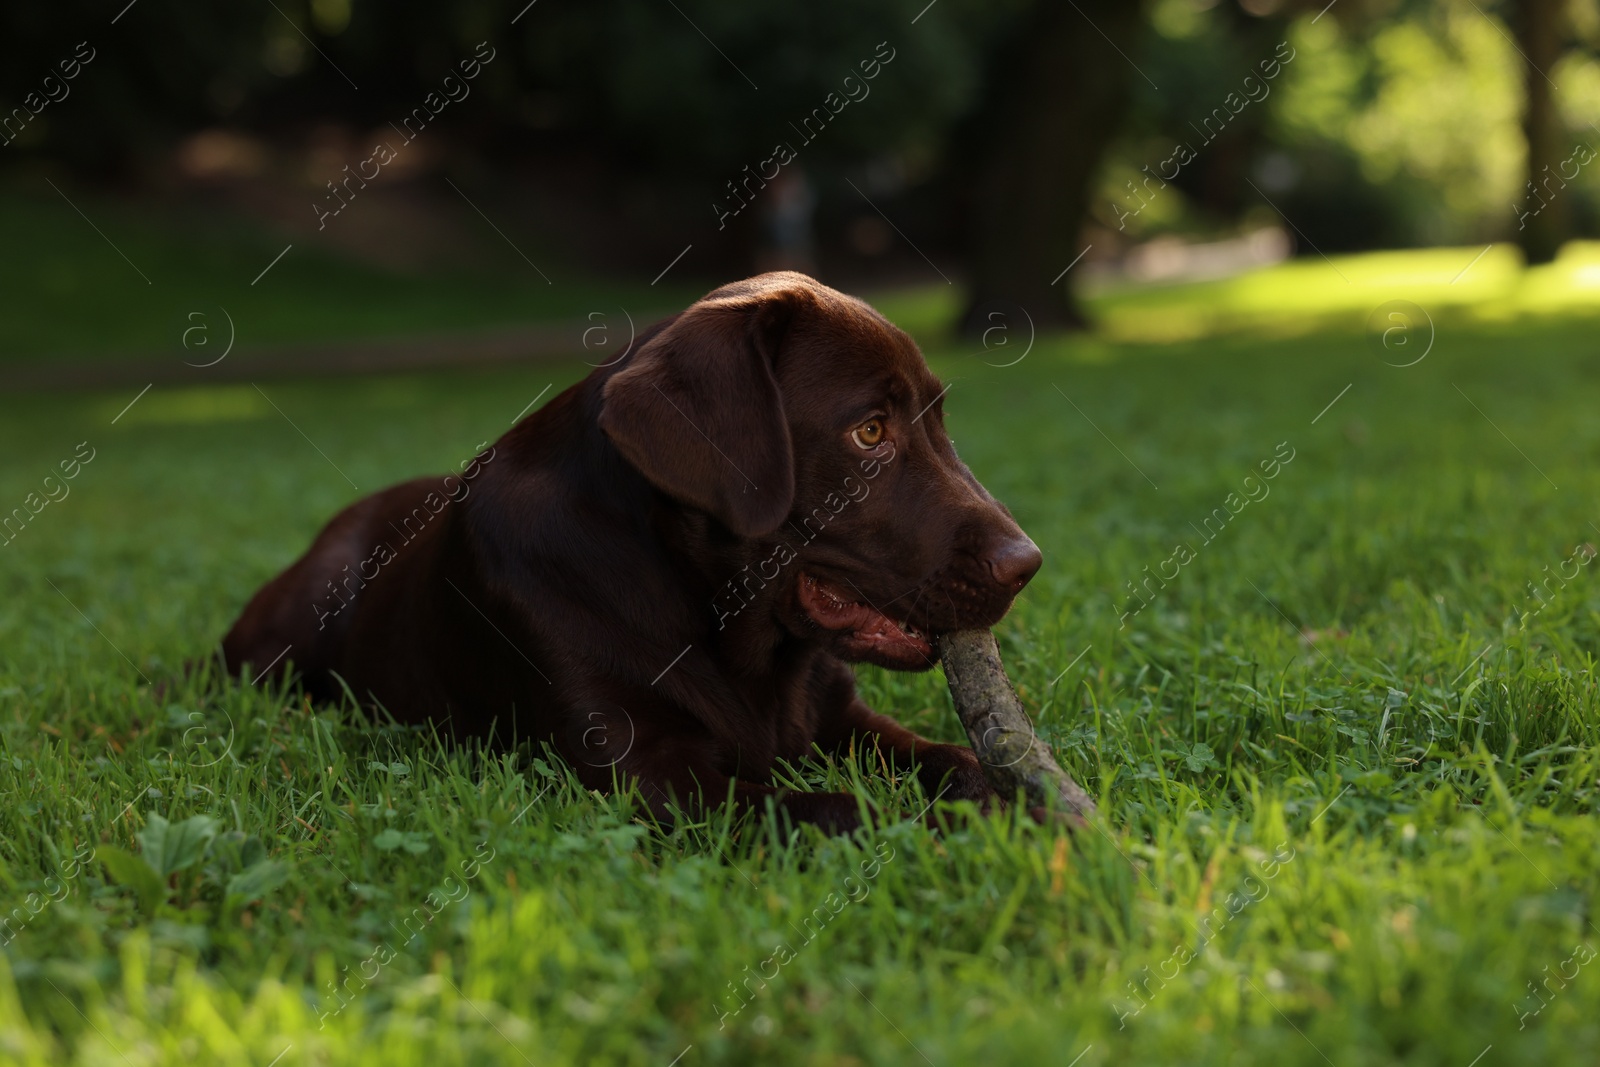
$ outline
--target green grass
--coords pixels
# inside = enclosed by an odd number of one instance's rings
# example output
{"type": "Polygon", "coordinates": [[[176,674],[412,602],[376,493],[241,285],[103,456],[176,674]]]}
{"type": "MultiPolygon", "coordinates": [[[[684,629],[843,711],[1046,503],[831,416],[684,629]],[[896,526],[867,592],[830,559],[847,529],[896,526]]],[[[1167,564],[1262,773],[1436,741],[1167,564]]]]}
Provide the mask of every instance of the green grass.
{"type": "Polygon", "coordinates": [[[1104,333],[1121,340],[1151,342],[1192,340],[1225,331],[1286,338],[1357,324],[1391,301],[1407,301],[1437,323],[1454,320],[1477,324],[1508,324],[1526,317],[1590,317],[1600,305],[1600,241],[1573,241],[1551,263],[1524,270],[1520,253],[1511,245],[1381,252],[1340,257],[1336,265],[1316,257],[1293,260],[1262,270],[1215,281],[1177,286],[1107,286],[1098,302],[1104,333]]]}
{"type": "Polygon", "coordinates": [[[479,332],[543,321],[575,322],[596,311],[622,321],[621,307],[645,322],[698,296],[700,289],[670,277],[652,289],[643,278],[627,284],[601,281],[558,260],[517,234],[543,276],[461,203],[462,229],[478,242],[469,246],[471,267],[443,264],[408,270],[353,259],[315,237],[284,237],[218,209],[125,201],[66,184],[58,192],[41,183],[11,181],[0,187],[0,289],[6,293],[7,314],[0,316],[0,362],[33,362],[59,356],[99,359],[164,356],[201,362],[221,349],[184,349],[185,330],[204,323],[210,332],[188,336],[222,343],[225,309],[241,347],[346,339],[479,332]]]}
{"type": "MultiPolygon", "coordinates": [[[[273,385],[267,391],[317,448],[249,388],[155,389],[112,426],[134,391],[0,398],[0,509],[10,510],[85,439],[96,457],[0,556],[0,892],[5,910],[40,906],[0,955],[0,1059],[14,1063],[443,1064],[828,1064],[1117,1063],[1406,1064],[1478,1065],[1591,1063],[1600,1040],[1600,964],[1532,999],[1529,985],[1578,967],[1577,945],[1598,947],[1600,728],[1594,661],[1600,642],[1600,587],[1589,563],[1535,615],[1526,588],[1600,535],[1600,361],[1593,318],[1442,314],[1433,351],[1413,368],[1386,367],[1361,335],[1365,314],[1402,285],[1291,341],[1280,338],[1349,295],[1325,267],[1278,302],[1279,320],[1156,346],[1108,337],[1042,340],[1014,367],[950,344],[934,350],[957,448],[1042,546],[1047,565],[998,629],[1009,669],[1062,762],[1102,800],[1103,822],[1074,836],[996,816],[938,836],[906,823],[836,840],[725,812],[666,832],[643,825],[631,798],[587,794],[534,752],[480,753],[247,686],[183,683],[158,700],[147,686],[210,648],[253,589],[294,557],[333,510],[361,491],[455,462],[502,429],[547,383],[571,383],[583,367],[273,385]],[[116,850],[179,866],[161,823],[201,816],[225,834],[208,857],[153,886],[116,850]],[[1295,457],[1208,545],[1194,530],[1283,441],[1295,457]],[[1127,624],[1128,584],[1182,544],[1196,557],[1127,624]],[[225,890],[247,837],[265,847],[260,901],[225,890]],[[735,1016],[729,987],[766,968],[779,941],[793,954],[735,1016]],[[409,941],[399,928],[439,886],[450,902],[409,941]],[[838,911],[809,945],[798,929],[833,894],[838,911]],[[342,1010],[328,983],[376,972],[342,1010]]],[[[868,700],[929,735],[960,738],[941,677],[859,671],[868,700]]],[[[916,787],[847,761],[795,773],[905,811],[922,802],[916,787]]],[[[928,323],[947,307],[916,295],[885,306],[928,323]]],[[[1162,289],[1172,306],[1197,303],[1193,288],[1162,289]]]]}

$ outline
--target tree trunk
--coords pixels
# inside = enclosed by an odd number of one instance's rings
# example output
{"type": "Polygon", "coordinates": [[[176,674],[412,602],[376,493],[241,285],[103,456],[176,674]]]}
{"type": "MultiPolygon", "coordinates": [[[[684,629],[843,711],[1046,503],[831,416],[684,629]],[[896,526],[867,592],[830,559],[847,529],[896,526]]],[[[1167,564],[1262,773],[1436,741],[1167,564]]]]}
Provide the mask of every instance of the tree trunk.
{"type": "Polygon", "coordinates": [[[1012,42],[998,53],[981,121],[984,132],[970,238],[972,288],[961,326],[969,334],[990,328],[989,312],[1021,306],[1038,327],[1082,327],[1086,321],[1072,294],[1072,275],[1055,281],[1083,248],[1078,242],[1094,178],[1126,110],[1132,79],[1144,77],[1132,66],[1144,22],[1145,0],[1037,0],[1012,42]]]}
{"type": "Polygon", "coordinates": [[[1523,53],[1526,90],[1522,123],[1527,149],[1527,184],[1518,200],[1518,239],[1528,265],[1552,261],[1569,233],[1569,196],[1558,170],[1567,153],[1549,76],[1563,53],[1563,24],[1566,0],[1518,0],[1515,21],[1519,47],[1523,53]]]}

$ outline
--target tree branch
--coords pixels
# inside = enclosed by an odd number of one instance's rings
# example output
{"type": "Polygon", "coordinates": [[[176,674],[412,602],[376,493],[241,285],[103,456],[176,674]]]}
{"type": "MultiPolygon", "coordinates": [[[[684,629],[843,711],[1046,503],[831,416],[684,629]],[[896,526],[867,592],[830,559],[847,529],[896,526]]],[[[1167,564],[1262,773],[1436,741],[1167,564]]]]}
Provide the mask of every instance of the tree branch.
{"type": "Polygon", "coordinates": [[[994,637],[988,629],[953,632],[935,638],[955,707],[991,785],[1005,798],[1013,797],[1020,788],[1029,802],[1085,819],[1095,814],[1095,802],[1059,765],[1038,735],[1005,672],[994,637]]]}

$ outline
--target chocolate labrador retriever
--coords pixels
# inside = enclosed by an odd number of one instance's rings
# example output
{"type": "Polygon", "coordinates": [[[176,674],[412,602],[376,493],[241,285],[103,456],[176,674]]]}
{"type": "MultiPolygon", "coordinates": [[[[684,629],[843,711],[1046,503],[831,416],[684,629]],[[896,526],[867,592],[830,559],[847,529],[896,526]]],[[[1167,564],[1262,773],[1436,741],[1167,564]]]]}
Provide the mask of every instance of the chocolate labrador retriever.
{"type": "Polygon", "coordinates": [[[941,387],[910,338],[864,303],[797,273],[779,271],[728,284],[641,335],[629,350],[521,421],[455,476],[413,480],[358,501],[337,515],[300,559],[256,594],[222,644],[231,672],[297,676],[312,697],[332,700],[345,690],[407,722],[434,721],[457,733],[549,740],[590,788],[609,789],[621,771],[658,815],[699,799],[777,806],[796,819],[843,831],[860,824],[854,795],[784,791],[768,784],[775,759],[872,748],[902,767],[914,766],[929,795],[983,800],[992,794],[970,748],[925,740],[856,697],[851,661],[913,671],[933,666],[932,633],[995,624],[1041,564],[1040,551],[958,458],[945,431],[941,387]]]}

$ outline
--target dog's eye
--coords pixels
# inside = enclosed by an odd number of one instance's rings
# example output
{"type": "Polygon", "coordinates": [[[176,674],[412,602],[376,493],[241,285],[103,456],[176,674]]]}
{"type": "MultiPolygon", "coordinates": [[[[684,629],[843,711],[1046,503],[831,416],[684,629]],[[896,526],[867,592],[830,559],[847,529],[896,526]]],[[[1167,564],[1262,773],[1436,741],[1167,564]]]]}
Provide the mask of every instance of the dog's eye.
{"type": "Polygon", "coordinates": [[[885,431],[883,421],[878,418],[873,418],[858,426],[852,433],[852,438],[859,447],[865,450],[870,450],[878,446],[883,440],[885,431]]]}

